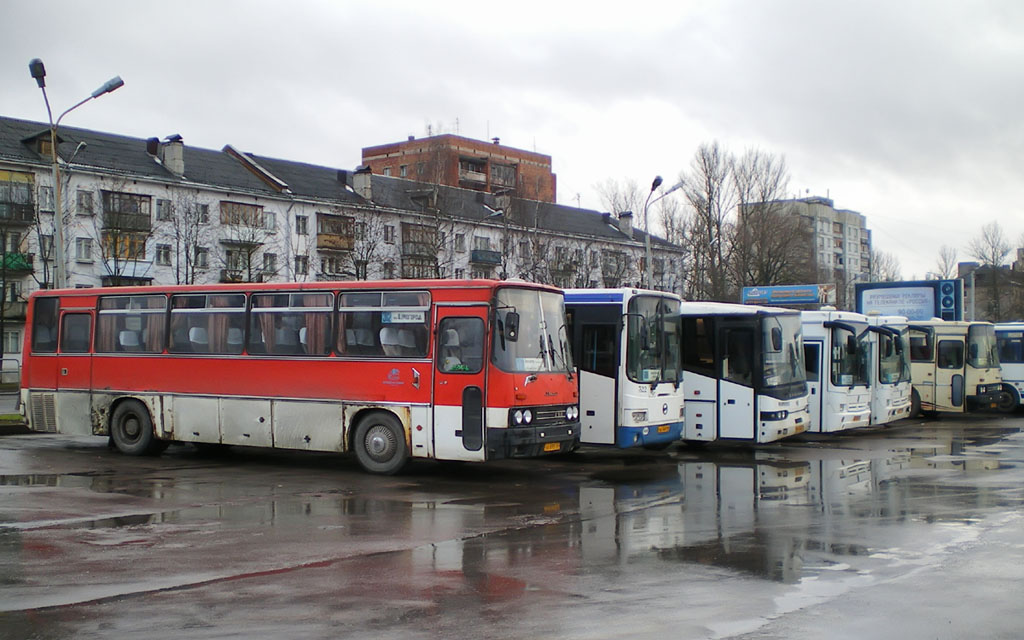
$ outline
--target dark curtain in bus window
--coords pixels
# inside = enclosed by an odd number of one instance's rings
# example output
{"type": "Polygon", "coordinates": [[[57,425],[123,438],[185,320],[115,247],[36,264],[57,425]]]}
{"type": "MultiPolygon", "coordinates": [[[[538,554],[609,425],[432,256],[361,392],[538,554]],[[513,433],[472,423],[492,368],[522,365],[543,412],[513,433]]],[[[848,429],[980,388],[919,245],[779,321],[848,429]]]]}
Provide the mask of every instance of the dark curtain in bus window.
{"type": "Polygon", "coordinates": [[[32,352],[52,353],[56,351],[57,343],[57,335],[59,299],[54,297],[41,297],[35,299],[32,332],[32,352]]]}
{"type": "Polygon", "coordinates": [[[65,353],[88,353],[89,345],[91,330],[91,315],[84,313],[64,314],[60,342],[60,352],[65,353]]]}
{"type": "Polygon", "coordinates": [[[329,354],[330,322],[331,313],[329,310],[333,305],[330,294],[308,294],[301,297],[304,306],[314,308],[327,308],[321,311],[310,311],[304,314],[304,334],[300,338],[304,337],[304,347],[307,355],[325,355],[329,354]]]}
{"type": "Polygon", "coordinates": [[[725,343],[726,349],[726,357],[723,362],[724,369],[723,377],[728,380],[748,386],[752,385],[753,377],[753,366],[754,344],[753,332],[746,330],[727,330],[725,343]]]}

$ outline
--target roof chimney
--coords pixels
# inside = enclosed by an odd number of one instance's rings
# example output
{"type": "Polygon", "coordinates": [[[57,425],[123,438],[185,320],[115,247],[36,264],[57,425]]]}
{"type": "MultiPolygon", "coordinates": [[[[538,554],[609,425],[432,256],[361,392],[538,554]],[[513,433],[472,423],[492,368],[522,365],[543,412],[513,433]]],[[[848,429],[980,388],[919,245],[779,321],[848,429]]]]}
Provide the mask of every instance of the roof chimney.
{"type": "Polygon", "coordinates": [[[493,144],[498,145],[500,144],[500,138],[498,137],[493,137],[492,140],[493,144]]]}
{"type": "Polygon", "coordinates": [[[165,168],[173,174],[180,177],[184,175],[184,167],[183,138],[177,134],[166,137],[160,144],[158,155],[165,168]]]}
{"type": "Polygon", "coordinates": [[[633,215],[632,211],[624,211],[619,214],[619,231],[630,238],[633,238],[633,227],[632,223],[633,215]]]}
{"type": "Polygon", "coordinates": [[[369,165],[359,165],[353,174],[353,188],[357,195],[368,201],[372,201],[372,171],[369,165]]]}

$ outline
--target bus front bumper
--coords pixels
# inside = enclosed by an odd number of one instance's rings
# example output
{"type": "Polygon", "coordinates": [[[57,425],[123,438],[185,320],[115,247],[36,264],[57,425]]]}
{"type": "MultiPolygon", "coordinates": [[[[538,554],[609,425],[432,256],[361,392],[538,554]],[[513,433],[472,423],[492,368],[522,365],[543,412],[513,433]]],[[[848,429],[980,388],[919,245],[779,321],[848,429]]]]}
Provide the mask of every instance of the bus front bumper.
{"type": "Polygon", "coordinates": [[[968,406],[974,408],[988,409],[996,407],[999,399],[1002,388],[1001,383],[995,383],[984,385],[978,385],[976,389],[977,393],[974,395],[968,395],[966,399],[968,406]]]}
{"type": "Polygon", "coordinates": [[[579,421],[533,426],[519,426],[507,428],[488,428],[487,436],[489,459],[514,458],[526,458],[572,451],[579,447],[580,441],[579,421]]]}

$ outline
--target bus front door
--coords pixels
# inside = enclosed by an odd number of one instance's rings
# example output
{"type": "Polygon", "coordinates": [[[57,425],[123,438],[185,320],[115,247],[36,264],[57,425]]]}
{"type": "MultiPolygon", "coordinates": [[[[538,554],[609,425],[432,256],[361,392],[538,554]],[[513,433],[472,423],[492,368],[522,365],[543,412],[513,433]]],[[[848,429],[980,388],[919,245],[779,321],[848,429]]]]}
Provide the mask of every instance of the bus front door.
{"type": "Polygon", "coordinates": [[[91,415],[91,386],[92,358],[90,354],[90,341],[93,319],[90,312],[61,312],[60,322],[56,385],[58,393],[57,414],[62,433],[77,435],[93,435],[91,420],[79,418],[91,415]]]}
{"type": "Polygon", "coordinates": [[[823,365],[822,361],[823,353],[822,343],[804,341],[804,352],[806,372],[806,379],[808,390],[808,405],[810,416],[810,422],[807,431],[816,432],[822,432],[822,416],[823,396],[822,379],[823,365]]]}
{"type": "Polygon", "coordinates": [[[935,409],[941,411],[964,411],[964,395],[965,341],[960,337],[944,337],[937,341],[936,356],[935,383],[935,409]]]}
{"type": "Polygon", "coordinates": [[[486,432],[484,398],[486,371],[485,347],[487,306],[438,307],[433,390],[433,445],[435,457],[440,460],[481,461],[486,459],[486,432]]]}

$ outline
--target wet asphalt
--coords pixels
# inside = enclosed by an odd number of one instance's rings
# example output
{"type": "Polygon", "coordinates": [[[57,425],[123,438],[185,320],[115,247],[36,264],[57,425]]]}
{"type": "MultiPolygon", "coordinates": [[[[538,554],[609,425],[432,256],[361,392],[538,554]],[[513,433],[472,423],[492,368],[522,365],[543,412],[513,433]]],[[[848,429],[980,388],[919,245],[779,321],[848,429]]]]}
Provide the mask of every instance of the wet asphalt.
{"type": "Polygon", "coordinates": [[[675,447],[667,452],[592,450],[563,457],[469,465],[415,462],[399,477],[365,475],[348,456],[235,449],[214,456],[176,445],[157,458],[128,458],[108,449],[105,438],[70,438],[41,434],[0,436],[0,638],[907,638],[1020,637],[1024,624],[1024,415],[905,420],[893,426],[752,448],[735,446],[675,447]]]}

